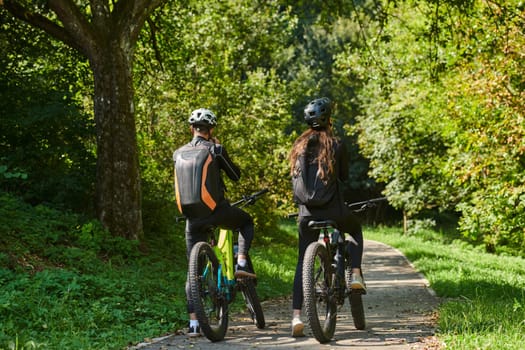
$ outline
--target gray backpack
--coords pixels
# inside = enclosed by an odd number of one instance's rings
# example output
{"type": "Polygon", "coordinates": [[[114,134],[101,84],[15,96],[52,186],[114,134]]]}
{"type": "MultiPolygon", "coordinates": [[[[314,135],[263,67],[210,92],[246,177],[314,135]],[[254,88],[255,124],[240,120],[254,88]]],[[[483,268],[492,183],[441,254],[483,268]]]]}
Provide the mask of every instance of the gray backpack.
{"type": "Polygon", "coordinates": [[[220,179],[220,170],[214,155],[208,146],[188,144],[176,151],[175,156],[175,190],[178,209],[182,214],[188,218],[201,218],[209,216],[213,211],[222,197],[222,191],[220,179]]]}

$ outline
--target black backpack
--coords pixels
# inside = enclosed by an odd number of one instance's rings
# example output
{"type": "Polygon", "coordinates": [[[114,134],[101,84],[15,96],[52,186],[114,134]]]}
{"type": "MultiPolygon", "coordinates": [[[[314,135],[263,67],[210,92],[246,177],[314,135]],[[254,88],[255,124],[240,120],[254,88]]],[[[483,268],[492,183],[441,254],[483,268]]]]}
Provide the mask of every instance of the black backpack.
{"type": "Polygon", "coordinates": [[[213,211],[222,197],[222,188],[220,178],[220,170],[213,151],[207,145],[197,145],[190,143],[177,150],[175,154],[175,190],[178,209],[182,214],[188,218],[201,218],[209,216],[213,211]]]}
{"type": "Polygon", "coordinates": [[[295,203],[305,205],[308,207],[319,207],[324,205],[330,201],[336,193],[337,187],[337,180],[333,174],[324,182],[319,176],[319,169],[317,160],[312,161],[308,161],[303,153],[297,159],[294,173],[292,177],[293,193],[293,198],[295,203]]]}

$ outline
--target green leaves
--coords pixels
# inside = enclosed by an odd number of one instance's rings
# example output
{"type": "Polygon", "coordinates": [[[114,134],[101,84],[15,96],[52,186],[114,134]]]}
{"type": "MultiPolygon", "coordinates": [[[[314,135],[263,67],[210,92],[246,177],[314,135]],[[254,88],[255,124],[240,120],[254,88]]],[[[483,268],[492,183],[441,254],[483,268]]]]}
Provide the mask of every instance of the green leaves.
{"type": "Polygon", "coordinates": [[[80,217],[43,206],[32,207],[0,191],[0,224],[3,229],[0,243],[0,349],[17,337],[20,345],[32,341],[43,348],[84,348],[113,349],[141,339],[140,334],[160,334],[172,329],[174,322],[182,323],[181,318],[185,313],[184,288],[178,288],[185,279],[183,247],[178,248],[166,238],[160,243],[149,242],[158,246],[151,258],[139,253],[137,242],[118,237],[113,237],[96,222],[83,222],[80,217]]]}
{"type": "Polygon", "coordinates": [[[356,93],[361,109],[357,124],[350,129],[357,132],[362,151],[371,161],[370,176],[385,183],[385,193],[393,205],[404,210],[409,215],[415,215],[428,208],[451,209],[462,213],[460,227],[468,238],[478,242],[484,242],[489,250],[502,250],[504,246],[523,251],[522,194],[524,190],[524,130],[522,100],[523,90],[523,59],[517,54],[524,47],[523,36],[517,34],[524,23],[511,1],[496,5],[473,2],[460,7],[455,2],[435,3],[429,2],[414,6],[408,1],[393,8],[384,8],[387,20],[381,23],[380,37],[375,34],[377,29],[372,23],[363,37],[368,38],[366,50],[353,49],[339,56],[336,64],[341,80],[356,78],[362,85],[356,93]]]}

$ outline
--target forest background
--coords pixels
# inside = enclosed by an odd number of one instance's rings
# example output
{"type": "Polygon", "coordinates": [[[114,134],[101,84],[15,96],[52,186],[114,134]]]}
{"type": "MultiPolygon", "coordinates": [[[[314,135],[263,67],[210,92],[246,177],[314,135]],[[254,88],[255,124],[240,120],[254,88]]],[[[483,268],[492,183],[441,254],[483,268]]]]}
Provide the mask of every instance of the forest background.
{"type": "Polygon", "coordinates": [[[523,314],[523,260],[503,255],[525,256],[525,153],[524,90],[525,4],[521,1],[434,1],[268,1],[216,0],[202,1],[128,0],[124,1],[0,0],[0,348],[114,348],[181,327],[186,321],[182,284],[185,279],[184,233],[174,201],[172,152],[190,139],[187,120],[192,110],[203,106],[211,109],[220,117],[217,135],[244,172],[240,183],[227,182],[228,196],[233,200],[267,186],[271,192],[249,209],[258,224],[253,250],[261,280],[257,292],[265,299],[289,294],[293,277],[295,225],[285,224],[291,232],[282,233],[282,217],[294,211],[287,158],[293,140],[304,130],[303,107],[312,98],[326,96],[334,100],[334,130],[345,142],[351,156],[350,179],[345,188],[346,199],[352,202],[386,195],[388,202],[363,219],[368,223],[403,225],[405,235],[397,238],[390,231],[381,239],[414,245],[406,254],[413,262],[424,257],[421,267],[440,296],[454,298],[440,309],[440,328],[452,344],[462,337],[472,345],[458,348],[486,348],[515,337],[508,349],[523,343],[523,314]],[[462,248],[471,245],[490,253],[461,260],[472,255],[462,248]],[[428,229],[435,229],[420,242],[415,235],[428,229]],[[446,243],[442,248],[429,235],[446,243]]]}
{"type": "MultiPolygon", "coordinates": [[[[132,239],[172,232],[175,215],[171,153],[189,139],[187,119],[193,109],[206,106],[219,116],[218,136],[242,169],[244,178],[237,184],[228,183],[228,195],[233,199],[267,186],[272,192],[253,213],[262,231],[269,231],[283,214],[293,210],[289,182],[287,156],[293,139],[303,130],[302,109],[309,100],[326,95],[335,103],[334,128],[345,141],[351,155],[350,180],[345,192],[350,201],[385,195],[396,212],[386,211],[376,221],[400,220],[396,213],[402,213],[407,233],[412,225],[432,225],[451,220],[465,238],[490,250],[524,255],[525,207],[525,128],[523,109],[525,81],[523,70],[525,5],[520,1],[262,1],[158,1],[143,11],[151,14],[136,21],[142,25],[132,52],[130,110],[135,135],[127,138],[100,125],[105,121],[95,116],[97,100],[93,77],[104,75],[97,71],[97,61],[78,42],[56,39],[35,27],[34,17],[59,26],[75,15],[97,24],[97,11],[121,20],[127,8],[114,4],[97,10],[95,1],[76,6],[73,2],[19,1],[4,0],[0,9],[0,76],[1,131],[0,136],[0,188],[33,205],[44,204],[99,220],[116,235],[132,239]],[[139,176],[139,183],[122,188],[118,182],[99,185],[118,171],[130,178],[139,176]],[[136,201],[135,218],[119,217],[116,206],[136,201]],[[100,210],[102,199],[124,193],[130,197],[100,210]],[[108,154],[102,141],[104,132],[115,145],[108,154]]],[[[94,38],[110,38],[112,32],[107,30],[94,38]]],[[[120,122],[118,118],[107,118],[114,126],[120,122]]]]}

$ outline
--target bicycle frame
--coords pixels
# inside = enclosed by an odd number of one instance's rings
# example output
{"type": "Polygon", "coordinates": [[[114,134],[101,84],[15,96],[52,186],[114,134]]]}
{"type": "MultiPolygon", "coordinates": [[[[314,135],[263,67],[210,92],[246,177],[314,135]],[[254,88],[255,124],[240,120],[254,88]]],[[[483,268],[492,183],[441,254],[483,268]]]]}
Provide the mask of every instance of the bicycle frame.
{"type": "MultiPolygon", "coordinates": [[[[192,302],[203,333],[206,337],[212,341],[222,340],[227,332],[229,315],[228,304],[232,303],[235,299],[237,292],[242,293],[247,307],[253,321],[257,327],[261,329],[265,327],[264,313],[255,288],[256,280],[251,277],[235,277],[234,230],[221,229],[209,226],[208,239],[195,244],[191,250],[188,265],[188,277],[189,293],[188,298],[192,302]]],[[[253,204],[258,197],[269,191],[265,189],[249,196],[244,196],[242,200],[231,205],[239,206],[253,204]]],[[[248,269],[254,270],[249,256],[247,256],[248,269]]]]}
{"type": "Polygon", "coordinates": [[[338,229],[330,225],[320,227],[320,238],[328,252],[328,256],[333,258],[334,262],[332,266],[335,278],[333,282],[334,290],[337,302],[341,306],[344,302],[346,289],[345,278],[345,271],[346,265],[349,261],[349,257],[346,249],[348,244],[358,244],[350,235],[348,242],[345,238],[345,234],[340,232],[338,229]]]}
{"type": "Polygon", "coordinates": [[[232,300],[231,289],[237,284],[234,275],[234,267],[235,265],[233,247],[233,234],[231,230],[221,229],[219,231],[219,238],[217,244],[213,246],[214,251],[218,258],[220,263],[218,272],[219,276],[219,283],[218,287],[220,291],[223,291],[227,298],[228,302],[232,300]]]}

